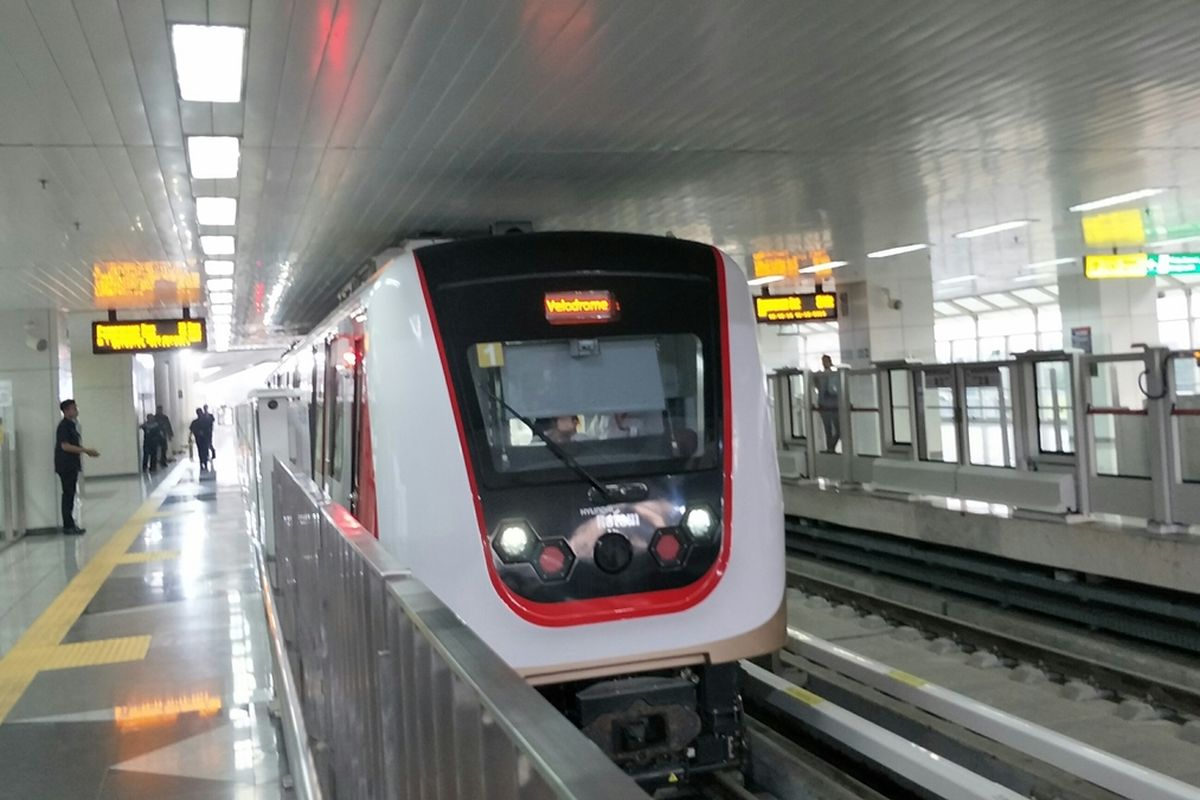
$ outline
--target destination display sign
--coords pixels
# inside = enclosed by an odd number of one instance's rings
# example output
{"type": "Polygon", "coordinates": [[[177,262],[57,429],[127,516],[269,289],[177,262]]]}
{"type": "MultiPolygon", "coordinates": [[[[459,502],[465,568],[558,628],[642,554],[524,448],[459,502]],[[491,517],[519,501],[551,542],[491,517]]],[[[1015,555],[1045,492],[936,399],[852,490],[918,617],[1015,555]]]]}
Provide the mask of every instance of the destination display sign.
{"type": "Polygon", "coordinates": [[[838,314],[836,294],[831,292],[818,292],[805,294],[765,295],[755,297],[755,308],[756,318],[759,323],[774,324],[837,320],[838,314]]]}
{"type": "Polygon", "coordinates": [[[611,291],[577,291],[573,292],[547,292],[544,297],[544,310],[547,321],[553,325],[568,325],[612,322],[617,320],[619,315],[619,306],[611,291]]]}
{"type": "Polygon", "coordinates": [[[1090,279],[1119,279],[1153,277],[1163,275],[1200,274],[1200,254],[1195,253],[1159,254],[1134,253],[1136,254],[1098,254],[1085,256],[1084,263],[1085,276],[1090,279]]]}
{"type": "Polygon", "coordinates": [[[145,308],[160,305],[195,305],[201,300],[200,274],[190,270],[186,264],[166,261],[104,261],[93,263],[93,296],[96,307],[104,309],[120,309],[145,308]]]}
{"type": "Polygon", "coordinates": [[[207,345],[206,321],[202,319],[177,319],[103,321],[92,323],[92,349],[94,354],[111,354],[157,352],[191,348],[204,349],[207,345]]]}

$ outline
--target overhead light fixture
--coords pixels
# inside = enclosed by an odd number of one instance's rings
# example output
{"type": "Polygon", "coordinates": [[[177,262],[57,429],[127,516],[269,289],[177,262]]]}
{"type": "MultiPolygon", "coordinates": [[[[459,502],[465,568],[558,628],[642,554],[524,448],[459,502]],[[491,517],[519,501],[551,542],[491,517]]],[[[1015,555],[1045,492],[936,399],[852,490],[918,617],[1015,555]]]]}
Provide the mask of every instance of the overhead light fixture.
{"type": "Polygon", "coordinates": [[[233,313],[233,309],[231,305],[214,305],[210,306],[209,311],[210,316],[218,319],[219,321],[227,324],[233,313]]]}
{"type": "Polygon", "coordinates": [[[1014,278],[1013,280],[1017,282],[1026,282],[1036,280],[1041,280],[1049,277],[1045,275],[1038,275],[1036,274],[1030,275],[1021,275],[1014,278]]]}
{"type": "Polygon", "coordinates": [[[200,238],[201,248],[206,255],[233,255],[235,251],[235,237],[228,235],[202,235],[200,238]]]}
{"type": "Polygon", "coordinates": [[[1167,188],[1148,188],[1112,196],[1072,206],[1068,209],[1073,212],[1084,212],[1118,205],[1158,195],[1165,192],[1167,188]]]}
{"type": "Polygon", "coordinates": [[[197,221],[199,225],[212,226],[231,226],[236,224],[237,206],[237,198],[229,197],[206,197],[196,197],[196,205],[197,221]]]}
{"type": "Polygon", "coordinates": [[[965,231],[954,234],[955,238],[964,239],[976,238],[1006,231],[1028,226],[1032,221],[1027,219],[1009,221],[965,231]]]}
{"type": "Polygon", "coordinates": [[[1066,264],[1073,264],[1078,262],[1079,258],[1061,258],[1052,260],[1031,263],[1027,265],[1027,269],[1041,269],[1066,264]]]}
{"type": "Polygon", "coordinates": [[[188,156],[193,179],[225,179],[237,177],[240,155],[240,141],[237,137],[221,136],[188,136],[187,141],[188,156]]]}
{"type": "Polygon", "coordinates": [[[1171,247],[1180,245],[1196,241],[1200,239],[1200,235],[1194,236],[1183,237],[1146,243],[1146,247],[1152,248],[1171,247]]]}
{"type": "Polygon", "coordinates": [[[966,276],[961,276],[940,280],[939,283],[944,284],[950,284],[967,282],[976,280],[979,276],[975,275],[964,275],[966,276]]]}
{"type": "Polygon", "coordinates": [[[234,103],[242,100],[242,81],[246,36],[247,30],[241,27],[176,24],[171,27],[171,37],[180,96],[183,101],[234,103]]]}
{"type": "Polygon", "coordinates": [[[877,259],[900,255],[926,249],[930,246],[925,243],[915,243],[871,252],[867,254],[867,258],[877,259]]]}
{"type": "Polygon", "coordinates": [[[219,291],[233,291],[233,278],[214,278],[207,280],[206,285],[209,292],[219,291]]]}
{"type": "Polygon", "coordinates": [[[206,260],[204,263],[204,270],[206,275],[212,277],[219,277],[232,276],[234,273],[234,262],[230,260],[206,260]]]}
{"type": "Polygon", "coordinates": [[[232,292],[209,292],[209,302],[214,305],[230,305],[233,301],[233,296],[232,292]]]}
{"type": "Polygon", "coordinates": [[[841,261],[830,261],[805,267],[798,270],[799,274],[813,273],[836,269],[848,265],[849,262],[841,261]]]}
{"type": "Polygon", "coordinates": [[[770,275],[751,279],[746,282],[750,286],[759,286],[783,280],[785,276],[781,275],[770,275]]]}

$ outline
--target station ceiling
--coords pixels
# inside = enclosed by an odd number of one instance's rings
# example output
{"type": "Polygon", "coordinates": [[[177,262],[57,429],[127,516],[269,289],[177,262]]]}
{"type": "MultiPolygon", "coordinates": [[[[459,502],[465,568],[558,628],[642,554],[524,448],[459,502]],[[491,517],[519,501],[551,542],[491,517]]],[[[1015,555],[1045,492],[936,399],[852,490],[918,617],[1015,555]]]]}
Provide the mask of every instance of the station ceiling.
{"type": "Polygon", "coordinates": [[[332,307],[338,288],[371,256],[398,240],[424,232],[482,230],[496,220],[528,220],[538,229],[597,228],[675,234],[714,242],[743,257],[760,248],[823,248],[855,270],[889,268],[863,258],[869,250],[927,241],[935,280],[980,274],[979,291],[1005,288],[1024,266],[1083,252],[1075,203],[1150,186],[1169,189],[1151,200],[1155,223],[1177,231],[1200,219],[1190,177],[1200,173],[1200,17],[1194,0],[905,0],[95,0],[0,0],[0,307],[92,308],[91,265],[96,260],[198,260],[201,233],[236,234],[235,319],[239,336],[253,342],[270,325],[303,331],[332,307]],[[249,27],[243,101],[224,105],[179,100],[168,31],[175,22],[249,27]],[[193,181],[185,152],[185,135],[240,136],[241,160],[237,179],[193,181]],[[195,196],[218,194],[240,199],[235,228],[201,231],[196,224],[195,196]],[[1012,233],[964,241],[954,232],[1016,218],[1035,221],[1012,233]]]}

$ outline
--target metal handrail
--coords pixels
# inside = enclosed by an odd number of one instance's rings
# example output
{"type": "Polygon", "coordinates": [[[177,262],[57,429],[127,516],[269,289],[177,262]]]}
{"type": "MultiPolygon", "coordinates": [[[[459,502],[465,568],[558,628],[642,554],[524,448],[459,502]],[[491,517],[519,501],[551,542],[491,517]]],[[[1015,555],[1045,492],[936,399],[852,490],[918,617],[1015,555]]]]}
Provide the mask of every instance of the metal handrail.
{"type": "Polygon", "coordinates": [[[323,501],[310,481],[276,459],[273,476],[276,558],[280,626],[288,647],[283,659],[294,672],[320,789],[329,798],[557,797],[575,800],[612,800],[647,796],[603,752],[514,671],[423,585],[406,571],[340,506],[323,501]]]}

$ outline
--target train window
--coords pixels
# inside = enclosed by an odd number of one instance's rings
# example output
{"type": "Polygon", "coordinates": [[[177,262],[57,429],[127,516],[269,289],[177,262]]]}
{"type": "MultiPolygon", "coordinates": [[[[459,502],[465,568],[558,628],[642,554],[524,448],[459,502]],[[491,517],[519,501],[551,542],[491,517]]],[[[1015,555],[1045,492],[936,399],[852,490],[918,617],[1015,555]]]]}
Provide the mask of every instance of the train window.
{"type": "Polygon", "coordinates": [[[706,430],[703,351],[699,339],[691,334],[479,343],[471,346],[468,356],[494,469],[501,473],[565,469],[560,459],[544,441],[548,438],[582,465],[638,465],[650,468],[653,462],[679,463],[680,459],[708,459],[715,452],[714,431],[706,430]]]}

